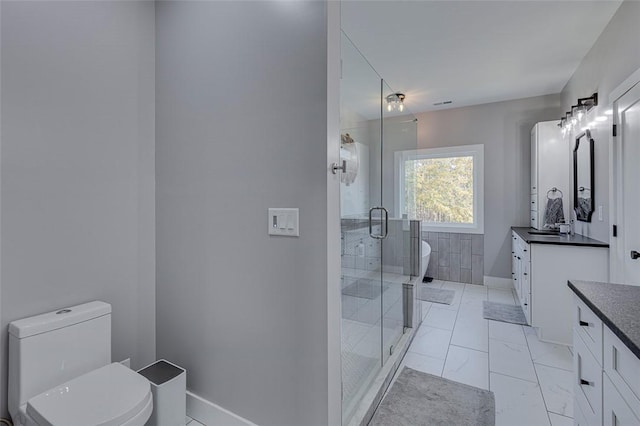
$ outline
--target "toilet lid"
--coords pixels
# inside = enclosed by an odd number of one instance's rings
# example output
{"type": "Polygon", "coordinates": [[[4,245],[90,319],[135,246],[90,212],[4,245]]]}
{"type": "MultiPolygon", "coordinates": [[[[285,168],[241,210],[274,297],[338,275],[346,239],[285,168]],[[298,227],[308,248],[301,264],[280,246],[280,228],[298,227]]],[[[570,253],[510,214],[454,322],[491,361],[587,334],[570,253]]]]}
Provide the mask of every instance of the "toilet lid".
{"type": "Polygon", "coordinates": [[[152,397],[148,380],[142,376],[119,363],[114,363],[92,371],[34,397],[27,402],[27,414],[41,426],[113,426],[120,425],[137,415],[148,403],[152,397]]]}

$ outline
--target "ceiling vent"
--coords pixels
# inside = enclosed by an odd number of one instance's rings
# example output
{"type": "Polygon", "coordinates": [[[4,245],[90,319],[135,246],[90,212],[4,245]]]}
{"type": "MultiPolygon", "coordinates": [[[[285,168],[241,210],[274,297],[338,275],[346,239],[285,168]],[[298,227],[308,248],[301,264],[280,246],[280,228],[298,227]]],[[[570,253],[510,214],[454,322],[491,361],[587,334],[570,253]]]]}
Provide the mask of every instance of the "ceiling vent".
{"type": "Polygon", "coordinates": [[[440,106],[445,105],[452,104],[452,101],[450,100],[446,101],[444,101],[435,103],[432,105],[436,106],[440,106]]]}

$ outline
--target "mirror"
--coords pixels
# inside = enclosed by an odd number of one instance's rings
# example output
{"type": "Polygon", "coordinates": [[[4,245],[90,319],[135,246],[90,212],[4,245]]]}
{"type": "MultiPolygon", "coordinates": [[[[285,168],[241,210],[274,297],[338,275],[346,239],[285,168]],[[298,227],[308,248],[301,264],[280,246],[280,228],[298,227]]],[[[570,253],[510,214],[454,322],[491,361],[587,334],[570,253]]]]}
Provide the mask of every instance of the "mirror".
{"type": "Polygon", "coordinates": [[[594,141],[589,130],[587,130],[576,138],[576,142],[573,154],[574,156],[574,208],[578,221],[591,222],[591,217],[594,210],[594,141]]]}

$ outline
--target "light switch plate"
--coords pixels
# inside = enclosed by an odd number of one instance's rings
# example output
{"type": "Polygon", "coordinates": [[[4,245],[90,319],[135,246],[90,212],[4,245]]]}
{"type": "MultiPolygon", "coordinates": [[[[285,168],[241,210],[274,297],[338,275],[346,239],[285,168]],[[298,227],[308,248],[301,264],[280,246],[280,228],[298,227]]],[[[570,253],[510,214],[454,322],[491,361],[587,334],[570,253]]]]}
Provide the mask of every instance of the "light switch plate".
{"type": "Polygon", "coordinates": [[[280,236],[299,237],[299,208],[268,208],[268,234],[272,235],[280,236]]]}

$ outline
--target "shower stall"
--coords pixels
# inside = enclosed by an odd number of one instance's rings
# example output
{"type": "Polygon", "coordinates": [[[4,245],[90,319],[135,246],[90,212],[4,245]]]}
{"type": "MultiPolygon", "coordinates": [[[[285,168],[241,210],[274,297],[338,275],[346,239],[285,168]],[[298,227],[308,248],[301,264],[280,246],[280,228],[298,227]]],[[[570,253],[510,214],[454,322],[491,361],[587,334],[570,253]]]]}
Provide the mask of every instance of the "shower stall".
{"type": "Polygon", "coordinates": [[[407,333],[420,317],[414,295],[420,267],[420,223],[406,216],[413,201],[414,188],[410,167],[399,167],[403,152],[417,149],[417,120],[400,101],[404,96],[396,93],[376,71],[346,35],[342,33],[341,47],[342,65],[341,90],[341,278],[342,300],[342,396],[343,424],[359,424],[379,398],[386,376],[394,374],[389,367],[390,360],[397,362],[401,342],[407,343],[407,333]]]}

